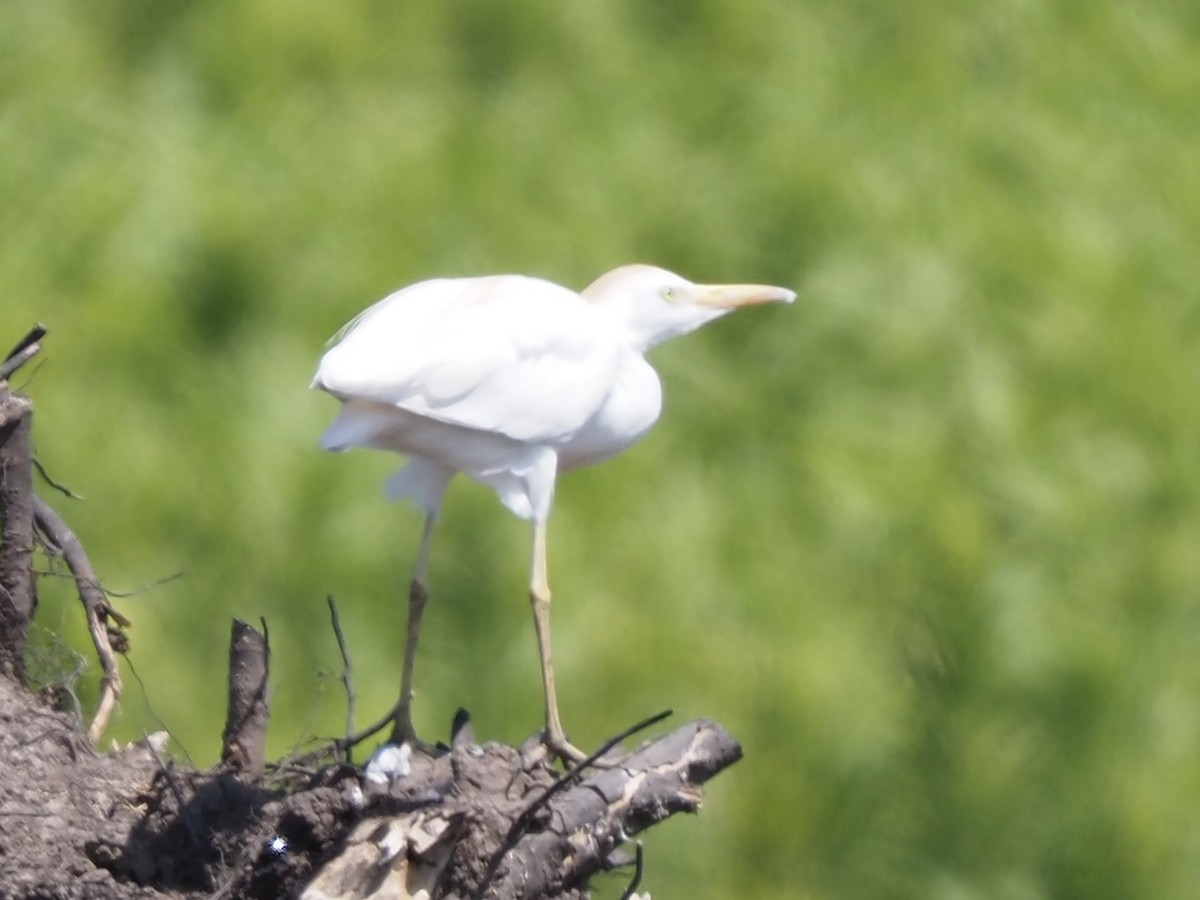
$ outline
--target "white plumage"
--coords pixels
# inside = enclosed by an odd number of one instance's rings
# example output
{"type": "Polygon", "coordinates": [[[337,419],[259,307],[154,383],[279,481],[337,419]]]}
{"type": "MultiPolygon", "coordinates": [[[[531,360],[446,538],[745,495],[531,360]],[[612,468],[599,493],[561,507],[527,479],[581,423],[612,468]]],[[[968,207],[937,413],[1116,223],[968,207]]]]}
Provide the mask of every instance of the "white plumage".
{"type": "Polygon", "coordinates": [[[395,451],[410,457],[406,467],[387,481],[388,496],[409,499],[425,512],[426,522],[410,595],[409,629],[394,741],[415,740],[411,724],[411,672],[426,594],[423,583],[429,542],[447,484],[457,471],[495,490],[506,508],[535,524],[531,587],[546,696],[546,744],[561,757],[578,758],[559,725],[550,657],[544,531],[558,472],[604,460],[625,449],[652,427],[661,412],[661,385],[643,353],[659,342],[694,329],[742,305],[795,299],[791,290],[761,285],[702,286],[652,266],[626,266],[601,277],[580,294],[541,279],[512,275],[430,280],[402,289],[366,310],[344,328],[320,362],[313,384],[343,401],[337,417],[321,438],[322,448],[337,451],[359,446],[395,451]]]}

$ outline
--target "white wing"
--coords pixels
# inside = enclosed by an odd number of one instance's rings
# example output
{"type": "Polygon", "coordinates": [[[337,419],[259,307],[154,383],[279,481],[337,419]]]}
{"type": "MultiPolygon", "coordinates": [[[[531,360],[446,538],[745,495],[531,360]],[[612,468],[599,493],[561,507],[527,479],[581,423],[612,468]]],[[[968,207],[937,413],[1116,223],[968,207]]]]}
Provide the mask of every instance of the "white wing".
{"type": "Polygon", "coordinates": [[[592,307],[580,295],[550,282],[521,276],[494,276],[478,278],[430,280],[390,295],[357,317],[322,359],[313,384],[345,400],[358,398],[391,405],[406,411],[470,429],[497,433],[522,442],[553,443],[567,439],[588,421],[608,395],[617,363],[618,346],[592,307]]]}

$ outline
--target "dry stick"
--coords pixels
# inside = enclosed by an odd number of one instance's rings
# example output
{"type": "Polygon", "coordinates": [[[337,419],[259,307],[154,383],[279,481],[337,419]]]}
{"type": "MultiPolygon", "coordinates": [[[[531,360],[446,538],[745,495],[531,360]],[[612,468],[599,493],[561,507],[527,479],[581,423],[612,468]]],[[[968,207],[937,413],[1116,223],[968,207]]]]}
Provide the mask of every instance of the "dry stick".
{"type": "Polygon", "coordinates": [[[336,752],[346,752],[383,730],[394,722],[398,704],[390,709],[384,716],[356,733],[348,735],[342,739],[335,739],[332,744],[336,752]]]}
{"type": "Polygon", "coordinates": [[[518,843],[538,812],[557,794],[573,783],[580,773],[630,736],[661,721],[673,714],[673,710],[668,709],[640,721],[607,740],[593,753],[572,767],[553,783],[514,820],[500,846],[492,857],[479,887],[473,895],[473,900],[480,900],[492,882],[506,854],[518,843]]]}
{"type": "Polygon", "coordinates": [[[341,749],[347,749],[361,743],[381,731],[394,721],[398,705],[393,707],[380,719],[356,733],[348,736],[343,740],[335,742],[341,749]]]}
{"type": "MultiPolygon", "coordinates": [[[[352,680],[352,668],[347,646],[341,626],[337,606],[333,595],[329,594],[326,599],[330,612],[332,626],[343,663],[343,669],[341,678],[347,698],[347,705],[345,739],[347,740],[353,735],[356,707],[356,696],[352,680]]],[[[347,763],[352,762],[351,745],[344,747],[345,759],[347,763]]]]}
{"type": "Polygon", "coordinates": [[[149,697],[149,692],[135,665],[129,655],[124,655],[125,662],[141,692],[142,700],[149,715],[172,739],[185,760],[192,769],[196,769],[197,767],[186,746],[182,741],[167,725],[152,704],[149,697]]]}
{"type": "Polygon", "coordinates": [[[128,621],[113,612],[80,541],[59,515],[40,498],[34,497],[34,514],[37,527],[56,553],[62,557],[74,577],[79,595],[84,606],[89,633],[101,664],[102,674],[100,701],[87,733],[88,741],[95,745],[106,726],[122,690],[122,684],[115,653],[110,640],[108,622],[110,618],[122,625],[127,625],[128,621]]]}
{"type": "MultiPolygon", "coordinates": [[[[121,599],[134,597],[184,577],[185,573],[181,571],[157,579],[142,586],[125,591],[118,591],[106,588],[105,592],[108,597],[121,599]]],[[[109,611],[120,623],[120,619],[114,611],[109,611]]],[[[127,621],[120,624],[128,626],[127,621]]]]}
{"type": "Polygon", "coordinates": [[[36,456],[32,456],[30,460],[44,481],[51,487],[71,499],[80,500],[86,499],[84,497],[74,492],[69,488],[53,479],[49,474],[45,466],[36,456]]]}
{"type": "Polygon", "coordinates": [[[667,718],[673,714],[673,710],[667,709],[638,722],[604,742],[598,749],[564,773],[542,794],[531,803],[514,822],[506,838],[506,844],[510,841],[515,842],[529,825],[538,811],[543,807],[558,793],[571,784],[582,771],[592,765],[612,749],[630,736],[667,718]]]}
{"type": "Polygon", "coordinates": [[[346,733],[344,737],[331,739],[330,745],[322,745],[315,750],[304,754],[290,761],[289,766],[297,769],[305,767],[309,762],[316,762],[327,755],[331,746],[335,762],[340,762],[343,755],[346,763],[352,763],[352,749],[356,746],[394,722],[396,707],[392,708],[383,718],[360,732],[354,733],[354,722],[356,715],[356,696],[352,680],[352,667],[347,645],[340,623],[340,617],[334,597],[330,594],[327,599],[333,629],[343,663],[342,681],[347,697],[346,733]]]}
{"type": "Polygon", "coordinates": [[[269,643],[265,621],[261,633],[243,621],[234,618],[231,629],[228,682],[228,705],[221,760],[236,769],[256,777],[262,774],[265,757],[265,742],[269,712],[266,695],[269,670],[269,643]]]}
{"type": "MultiPolygon", "coordinates": [[[[36,323],[27,333],[9,352],[6,356],[4,362],[8,363],[32,345],[38,342],[46,335],[47,331],[46,327],[40,323],[36,323]]],[[[2,367],[0,367],[0,376],[6,377],[12,370],[7,371],[2,367]]]]}
{"type": "MultiPolygon", "coordinates": [[[[344,738],[336,738],[331,740],[330,746],[332,747],[335,759],[339,753],[347,752],[352,748],[365,741],[394,723],[397,708],[398,704],[390,709],[384,716],[356,733],[348,735],[344,738]]],[[[302,766],[309,762],[319,760],[328,754],[327,744],[322,746],[293,760],[292,764],[302,766]]]]}
{"type": "Polygon", "coordinates": [[[632,836],[679,812],[695,812],[700,806],[703,784],[742,757],[741,746],[715,722],[698,719],[646,743],[611,766],[595,769],[586,780],[569,788],[539,820],[539,826],[528,830],[506,858],[508,864],[485,891],[494,897],[526,900],[557,895],[570,885],[581,885],[592,874],[612,867],[612,852],[632,836]]]}
{"type": "Polygon", "coordinates": [[[6,356],[0,364],[0,380],[6,380],[30,359],[41,350],[40,339],[46,335],[46,328],[39,324],[33,327],[6,356]]]}
{"type": "Polygon", "coordinates": [[[0,380],[6,380],[41,350],[41,345],[36,342],[25,347],[0,363],[0,380]]]}
{"type": "Polygon", "coordinates": [[[635,840],[635,870],[632,879],[621,896],[620,900],[631,900],[634,896],[636,891],[642,880],[644,871],[644,847],[641,840],[635,840]]]}

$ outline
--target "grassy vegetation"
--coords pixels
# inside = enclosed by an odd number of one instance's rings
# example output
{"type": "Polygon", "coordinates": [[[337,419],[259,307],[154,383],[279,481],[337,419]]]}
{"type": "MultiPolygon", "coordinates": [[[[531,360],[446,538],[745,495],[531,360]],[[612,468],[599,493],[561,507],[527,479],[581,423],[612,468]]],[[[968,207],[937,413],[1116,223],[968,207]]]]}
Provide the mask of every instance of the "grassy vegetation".
{"type": "MultiPolygon", "coordinates": [[[[123,740],[166,726],[199,765],[217,757],[229,618],[267,616],[275,655],[273,753],[342,725],[338,662],[323,597],[339,598],[365,716],[387,708],[397,689],[403,593],[420,523],[379,496],[392,459],[319,454],[314,444],[333,403],[304,390],[325,339],[356,311],[399,285],[438,274],[519,271],[579,286],[620,262],[651,261],[701,281],[761,281],[795,286],[797,306],[747,311],[657,352],[668,398],[661,427],[621,460],[563,479],[550,534],[556,649],[566,728],[585,746],[662,707],[720,720],[745,742],[747,759],[716,784],[701,820],[673,823],[649,841],[647,881],[656,897],[917,898],[924,900],[1191,897],[1200,878],[1200,452],[1197,243],[1200,227],[1200,12],[1184,3],[952,2],[530,0],[519,3],[74,2],[11,0],[0,9],[0,341],[14,341],[34,319],[53,329],[33,382],[40,460],[88,501],[62,505],[112,589],[131,590],[181,570],[186,577],[126,599],[137,670],[113,733],[123,740]]],[[[517,741],[539,726],[540,692],[524,588],[528,534],[485,490],[453,487],[433,558],[433,597],[418,674],[417,727],[440,732],[459,703],[473,710],[482,737],[517,741]]],[[[41,626],[80,636],[65,583],[43,577],[41,626]]]]}

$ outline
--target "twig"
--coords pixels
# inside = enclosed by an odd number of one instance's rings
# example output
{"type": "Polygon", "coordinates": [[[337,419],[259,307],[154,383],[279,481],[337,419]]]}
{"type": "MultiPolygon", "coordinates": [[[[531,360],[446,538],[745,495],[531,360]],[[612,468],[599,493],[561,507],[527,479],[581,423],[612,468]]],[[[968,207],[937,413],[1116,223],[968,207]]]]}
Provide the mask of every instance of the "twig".
{"type": "MultiPolygon", "coordinates": [[[[595,768],[582,782],[567,789],[509,851],[499,872],[484,889],[490,896],[512,900],[526,900],[555,895],[571,887],[582,885],[590,873],[603,870],[618,845],[677,812],[695,812],[701,803],[704,783],[742,757],[741,747],[726,731],[711,721],[697,720],[648,742],[610,766],[595,768]]],[[[475,885],[468,893],[479,895],[475,885]]]]}
{"type": "Polygon", "coordinates": [[[383,717],[355,734],[349,735],[345,738],[334,742],[340,750],[346,750],[363,742],[379,732],[394,722],[397,706],[393,706],[383,717]]]}
{"type": "Polygon", "coordinates": [[[593,753],[570,768],[526,808],[513,824],[506,838],[506,844],[510,840],[514,842],[529,825],[538,811],[548,803],[550,799],[570,785],[581,772],[592,765],[612,749],[632,735],[656,724],[673,714],[673,710],[668,709],[639,721],[606,741],[593,753]]]}
{"type": "Polygon", "coordinates": [[[635,840],[635,850],[634,873],[630,882],[621,896],[620,900],[631,900],[642,879],[644,871],[644,847],[641,840],[635,840]]]}
{"type": "Polygon", "coordinates": [[[397,706],[393,706],[384,716],[356,733],[340,738],[330,739],[329,744],[323,744],[315,749],[292,759],[290,763],[296,765],[303,765],[309,762],[321,759],[329,755],[331,751],[336,762],[339,754],[345,754],[352,748],[362,743],[394,723],[397,706]]]}
{"type": "Polygon", "coordinates": [[[669,717],[674,712],[668,709],[638,722],[604,742],[596,751],[572,767],[553,783],[514,820],[500,846],[493,855],[479,887],[473,895],[472,900],[480,900],[492,882],[505,855],[518,843],[538,812],[557,794],[574,782],[576,776],[630,736],[669,717]]]}
{"type": "MultiPolygon", "coordinates": [[[[93,588],[108,598],[127,598],[136,596],[161,584],[182,576],[183,572],[179,574],[163,578],[144,587],[124,592],[111,590],[98,581],[92,583],[93,588]]],[[[76,580],[74,573],[65,574],[52,568],[47,569],[37,568],[32,570],[38,578],[56,578],[76,580]]],[[[129,628],[133,623],[109,604],[104,612],[119,628],[129,628]]],[[[42,532],[39,543],[48,555],[62,557],[62,549],[48,540],[46,535],[42,532]]],[[[120,653],[125,652],[118,647],[114,647],[120,653]]]]}
{"type": "MultiPolygon", "coordinates": [[[[329,594],[326,598],[330,613],[332,626],[343,663],[343,667],[341,679],[344,687],[347,699],[346,724],[345,736],[347,739],[353,734],[356,709],[356,694],[353,686],[352,675],[352,666],[347,646],[341,626],[337,605],[333,595],[329,594]]],[[[351,745],[344,748],[346,762],[351,762],[351,745]]]]}
{"type": "Polygon", "coordinates": [[[41,350],[41,345],[38,343],[33,343],[10,357],[0,364],[0,381],[7,381],[9,377],[19,369],[41,350]]]}
{"type": "Polygon", "coordinates": [[[47,331],[46,327],[40,323],[36,323],[27,333],[9,352],[5,358],[6,362],[14,358],[24,351],[30,346],[39,341],[46,335],[47,331]]]}
{"type": "Polygon", "coordinates": [[[101,663],[102,673],[100,701],[87,732],[88,739],[94,746],[103,732],[121,694],[122,684],[115,654],[110,637],[110,618],[116,624],[111,628],[121,640],[125,637],[118,629],[129,625],[128,620],[114,613],[109,604],[80,541],[59,515],[41,499],[34,496],[35,523],[45,538],[63,558],[74,577],[80,598],[84,605],[89,633],[101,663]]]}
{"type": "Polygon", "coordinates": [[[118,598],[122,599],[134,597],[184,577],[185,573],[181,571],[162,577],[142,586],[126,591],[120,591],[104,588],[105,594],[111,598],[118,598]]]}
{"type": "Polygon", "coordinates": [[[36,456],[32,456],[30,460],[44,481],[52,488],[58,491],[71,499],[82,500],[85,498],[77,494],[67,487],[58,482],[50,476],[46,468],[36,456]]]}
{"type": "Polygon", "coordinates": [[[132,660],[129,656],[125,656],[125,661],[131,674],[141,690],[142,700],[150,716],[161,726],[161,730],[166,731],[174,742],[178,752],[176,756],[181,754],[191,768],[196,768],[196,764],[190,755],[186,746],[182,741],[170,728],[150,702],[149,695],[145,682],[141,677],[132,660]]]}
{"type": "Polygon", "coordinates": [[[40,339],[46,335],[46,328],[38,323],[17,343],[0,364],[0,381],[7,380],[10,376],[41,350],[40,339]]]}

